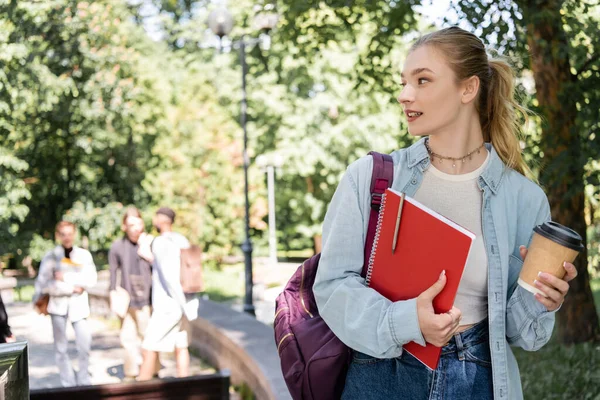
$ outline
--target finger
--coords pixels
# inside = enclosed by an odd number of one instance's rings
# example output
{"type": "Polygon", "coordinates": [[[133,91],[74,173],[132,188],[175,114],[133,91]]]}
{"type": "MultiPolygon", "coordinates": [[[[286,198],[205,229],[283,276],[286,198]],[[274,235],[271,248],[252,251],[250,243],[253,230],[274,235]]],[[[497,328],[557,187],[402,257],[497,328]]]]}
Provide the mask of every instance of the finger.
{"type": "Polygon", "coordinates": [[[525,258],[528,252],[528,250],[525,246],[521,245],[519,248],[519,252],[522,259],[525,260],[525,258]]]}
{"type": "Polygon", "coordinates": [[[564,295],[559,291],[546,285],[541,282],[537,280],[534,280],[534,286],[546,295],[547,298],[549,298],[555,302],[558,303],[562,302],[564,298],[564,295]]]}
{"type": "Polygon", "coordinates": [[[450,310],[446,312],[441,314],[436,314],[442,319],[442,323],[440,327],[442,329],[448,329],[452,328],[455,324],[459,322],[462,317],[462,315],[459,309],[453,306],[450,310]]]}
{"type": "Polygon", "coordinates": [[[546,298],[538,293],[537,293],[533,296],[535,296],[536,300],[540,302],[541,304],[545,306],[548,311],[553,311],[557,309],[558,308],[558,304],[557,304],[553,301],[550,299],[546,298]]]}
{"type": "Polygon", "coordinates": [[[462,319],[462,315],[461,317],[457,318],[455,325],[456,325],[456,329],[458,329],[458,328],[461,324],[462,319]]]}
{"type": "Polygon", "coordinates": [[[540,272],[537,279],[541,282],[552,288],[557,290],[563,294],[563,295],[567,293],[569,289],[569,284],[564,280],[556,277],[550,274],[544,272],[540,272]]]}
{"type": "Polygon", "coordinates": [[[440,275],[438,280],[430,287],[422,293],[422,296],[428,299],[432,300],[442,291],[445,286],[446,282],[446,280],[445,269],[440,275]]]}
{"type": "Polygon", "coordinates": [[[452,314],[454,318],[454,322],[459,324],[462,318],[462,314],[461,310],[453,306],[451,310],[450,311],[452,314]]]}
{"type": "Polygon", "coordinates": [[[449,333],[450,333],[451,337],[452,336],[456,334],[460,326],[460,323],[457,321],[452,327],[449,333]]]}
{"type": "Polygon", "coordinates": [[[456,328],[451,330],[448,334],[446,338],[446,343],[450,341],[454,336],[457,332],[458,327],[456,328]]]}
{"type": "Polygon", "coordinates": [[[441,332],[445,337],[450,338],[456,333],[460,325],[460,324],[457,320],[444,328],[441,332]]]}
{"type": "Polygon", "coordinates": [[[565,262],[562,267],[566,270],[566,274],[564,278],[563,277],[564,281],[568,282],[572,280],[577,277],[578,273],[575,267],[572,263],[565,262]]]}
{"type": "Polygon", "coordinates": [[[453,315],[451,311],[448,311],[446,314],[450,317],[450,321],[447,324],[447,328],[451,329],[455,324],[456,323],[456,319],[454,315],[453,315]]]}

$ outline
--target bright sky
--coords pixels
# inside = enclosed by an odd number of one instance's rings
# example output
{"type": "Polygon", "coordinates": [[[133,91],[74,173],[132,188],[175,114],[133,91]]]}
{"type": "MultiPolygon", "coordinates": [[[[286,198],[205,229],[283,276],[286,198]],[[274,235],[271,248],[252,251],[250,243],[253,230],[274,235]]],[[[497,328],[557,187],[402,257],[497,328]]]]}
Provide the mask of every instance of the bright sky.
{"type": "MultiPolygon", "coordinates": [[[[455,13],[449,11],[450,5],[454,0],[423,0],[422,5],[415,7],[416,11],[420,13],[426,21],[433,24],[438,27],[442,27],[443,16],[447,17],[453,22],[459,21],[455,13]]],[[[157,9],[151,1],[145,0],[129,0],[130,3],[137,4],[142,4],[141,14],[145,17],[144,26],[149,36],[155,40],[159,40],[163,37],[160,28],[160,19],[157,15],[157,9]]],[[[464,27],[462,23],[458,23],[459,26],[464,27]]]]}
{"type": "MultiPolygon", "coordinates": [[[[447,17],[451,22],[455,23],[459,20],[455,12],[449,11],[451,3],[456,0],[424,0],[420,6],[416,6],[415,10],[421,14],[426,21],[433,24],[439,28],[442,27],[443,18],[447,17]]],[[[458,26],[466,28],[465,24],[459,22],[458,26]]]]}

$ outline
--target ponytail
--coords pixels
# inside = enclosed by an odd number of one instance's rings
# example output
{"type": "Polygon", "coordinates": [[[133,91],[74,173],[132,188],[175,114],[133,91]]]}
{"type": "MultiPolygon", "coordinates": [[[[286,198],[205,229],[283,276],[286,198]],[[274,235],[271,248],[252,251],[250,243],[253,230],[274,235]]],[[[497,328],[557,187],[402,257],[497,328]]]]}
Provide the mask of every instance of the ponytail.
{"type": "Polygon", "coordinates": [[[517,103],[515,96],[514,73],[510,65],[504,59],[489,59],[490,78],[487,96],[481,96],[480,109],[480,118],[484,136],[484,140],[491,142],[499,156],[506,165],[524,175],[532,176],[532,172],[523,159],[519,140],[522,117],[525,123],[528,121],[528,110],[517,103]],[[487,100],[484,104],[483,100],[487,100]]]}

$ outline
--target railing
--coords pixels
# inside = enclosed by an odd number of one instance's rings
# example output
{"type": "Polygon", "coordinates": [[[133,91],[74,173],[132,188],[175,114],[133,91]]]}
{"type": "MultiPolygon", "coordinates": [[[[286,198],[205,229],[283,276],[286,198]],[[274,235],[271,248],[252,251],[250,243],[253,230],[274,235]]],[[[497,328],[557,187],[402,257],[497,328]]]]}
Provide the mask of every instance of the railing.
{"type": "Polygon", "coordinates": [[[106,399],[115,400],[229,400],[230,375],[226,370],[219,373],[210,375],[199,375],[186,378],[168,378],[143,382],[107,384],[101,385],[32,390],[30,394],[30,400],[73,400],[77,399],[94,400],[106,399]]]}
{"type": "Polygon", "coordinates": [[[29,396],[28,357],[27,342],[23,341],[7,344],[0,344],[0,400],[27,400],[29,396]]]}

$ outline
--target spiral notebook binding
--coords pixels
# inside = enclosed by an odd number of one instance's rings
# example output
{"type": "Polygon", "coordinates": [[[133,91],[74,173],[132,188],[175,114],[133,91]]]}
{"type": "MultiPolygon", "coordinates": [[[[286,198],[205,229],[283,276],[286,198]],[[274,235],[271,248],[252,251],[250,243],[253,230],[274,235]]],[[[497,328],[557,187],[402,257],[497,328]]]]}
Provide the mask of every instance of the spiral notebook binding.
{"type": "Polygon", "coordinates": [[[369,286],[373,268],[374,260],[377,249],[381,228],[383,222],[383,218],[386,202],[386,197],[387,199],[386,193],[383,193],[379,212],[375,235],[374,237],[373,244],[369,258],[367,270],[365,280],[367,286],[369,286]]]}

